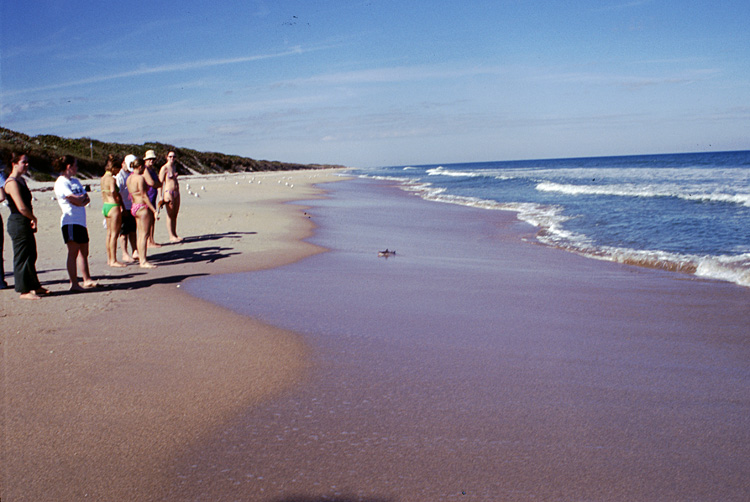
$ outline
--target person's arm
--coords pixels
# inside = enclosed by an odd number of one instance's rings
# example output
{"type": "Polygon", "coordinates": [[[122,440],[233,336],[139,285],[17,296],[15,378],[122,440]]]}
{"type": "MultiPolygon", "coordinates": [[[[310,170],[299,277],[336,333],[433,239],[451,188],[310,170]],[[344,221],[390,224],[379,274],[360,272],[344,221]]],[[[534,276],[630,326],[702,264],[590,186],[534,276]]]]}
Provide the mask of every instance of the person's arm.
{"type": "Polygon", "coordinates": [[[72,194],[63,196],[66,200],[72,204],[72,205],[80,207],[85,206],[90,202],[90,199],[87,192],[83,194],[79,195],[72,194]]]}
{"type": "Polygon", "coordinates": [[[72,187],[77,186],[62,176],[60,176],[56,182],[54,188],[55,196],[59,199],[64,199],[73,206],[82,207],[88,204],[90,201],[88,194],[84,190],[83,194],[75,194],[72,187]]]}
{"type": "Polygon", "coordinates": [[[157,213],[157,210],[152,203],[149,198],[150,197],[145,196],[147,190],[147,186],[145,178],[144,179],[140,181],[141,185],[140,190],[143,195],[144,193],[144,195],[143,199],[148,208],[155,214],[157,213]]]}

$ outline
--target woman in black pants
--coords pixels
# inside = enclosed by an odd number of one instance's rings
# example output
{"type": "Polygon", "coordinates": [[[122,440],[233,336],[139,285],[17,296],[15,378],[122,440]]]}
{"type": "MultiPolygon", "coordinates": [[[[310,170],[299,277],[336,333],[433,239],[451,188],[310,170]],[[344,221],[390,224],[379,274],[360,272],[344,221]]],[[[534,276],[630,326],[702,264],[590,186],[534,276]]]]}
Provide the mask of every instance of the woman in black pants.
{"type": "Polygon", "coordinates": [[[35,267],[37,256],[37,251],[34,233],[37,229],[37,219],[33,214],[31,193],[22,177],[28,171],[29,165],[28,156],[24,154],[13,153],[11,161],[12,170],[5,183],[5,192],[7,196],[11,214],[8,219],[7,229],[13,243],[15,289],[22,299],[39,299],[40,295],[49,294],[48,290],[42,287],[38,279],[35,267]]]}
{"type": "MultiPolygon", "coordinates": [[[[3,226],[2,217],[0,214],[0,289],[6,289],[8,285],[4,278],[5,276],[3,255],[4,243],[4,233],[3,226]]],[[[4,165],[2,170],[0,168],[0,203],[2,203],[6,198],[4,190],[5,176],[4,169],[4,165]]]]}

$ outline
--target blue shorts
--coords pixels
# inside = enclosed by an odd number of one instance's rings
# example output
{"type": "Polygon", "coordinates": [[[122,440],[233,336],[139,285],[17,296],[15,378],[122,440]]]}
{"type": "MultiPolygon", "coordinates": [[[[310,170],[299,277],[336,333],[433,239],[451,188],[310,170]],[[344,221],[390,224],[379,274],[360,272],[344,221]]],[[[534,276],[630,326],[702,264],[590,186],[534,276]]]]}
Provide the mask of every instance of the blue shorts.
{"type": "Polygon", "coordinates": [[[62,225],[62,233],[64,241],[66,244],[71,241],[80,244],[85,244],[89,242],[89,238],[87,228],[83,226],[79,225],[71,224],[73,225],[62,225]]]}

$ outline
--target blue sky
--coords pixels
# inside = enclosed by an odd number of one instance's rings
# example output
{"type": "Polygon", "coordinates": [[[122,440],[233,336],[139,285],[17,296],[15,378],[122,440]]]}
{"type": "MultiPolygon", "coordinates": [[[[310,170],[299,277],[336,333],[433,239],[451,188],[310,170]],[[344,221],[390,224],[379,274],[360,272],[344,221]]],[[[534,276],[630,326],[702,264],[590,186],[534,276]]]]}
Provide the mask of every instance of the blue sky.
{"type": "Polygon", "coordinates": [[[750,149],[750,3],[746,0],[601,0],[597,1],[475,0],[221,1],[123,1],[119,2],[7,0],[0,2],[0,125],[32,135],[51,134],[139,144],[149,141],[273,160],[365,166],[750,149]]]}

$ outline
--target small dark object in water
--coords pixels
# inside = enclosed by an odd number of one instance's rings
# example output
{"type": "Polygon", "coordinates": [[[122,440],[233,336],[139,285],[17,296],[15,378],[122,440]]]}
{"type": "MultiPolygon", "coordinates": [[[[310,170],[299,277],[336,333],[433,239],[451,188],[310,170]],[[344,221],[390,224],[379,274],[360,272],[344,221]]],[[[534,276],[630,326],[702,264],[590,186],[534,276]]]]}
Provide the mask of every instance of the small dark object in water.
{"type": "Polygon", "coordinates": [[[379,257],[385,257],[394,256],[396,255],[396,251],[394,249],[394,251],[387,249],[383,251],[379,251],[378,254],[379,257]]]}

